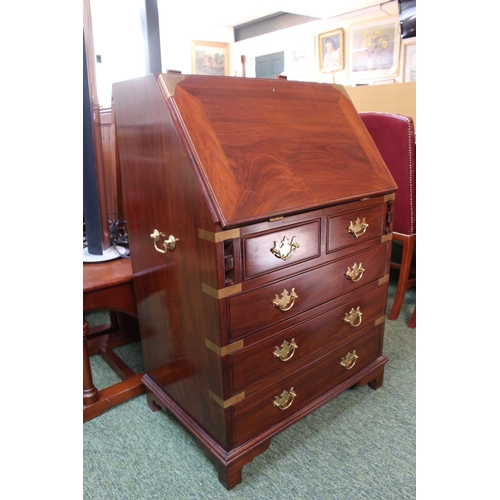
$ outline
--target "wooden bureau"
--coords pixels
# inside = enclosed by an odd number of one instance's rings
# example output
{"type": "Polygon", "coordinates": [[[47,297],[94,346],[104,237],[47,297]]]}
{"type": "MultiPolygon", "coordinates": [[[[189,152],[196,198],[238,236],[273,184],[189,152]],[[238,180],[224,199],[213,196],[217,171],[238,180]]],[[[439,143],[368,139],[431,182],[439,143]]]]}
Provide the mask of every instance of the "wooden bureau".
{"type": "Polygon", "coordinates": [[[387,358],[382,354],[392,229],[392,207],[396,185],[343,87],[293,81],[167,74],[154,74],[113,85],[113,96],[134,280],[146,372],[143,378],[150,408],[170,411],[192,432],[217,467],[220,480],[228,490],[242,481],[242,467],[267,448],[272,437],[355,384],[380,387],[387,358]]]}

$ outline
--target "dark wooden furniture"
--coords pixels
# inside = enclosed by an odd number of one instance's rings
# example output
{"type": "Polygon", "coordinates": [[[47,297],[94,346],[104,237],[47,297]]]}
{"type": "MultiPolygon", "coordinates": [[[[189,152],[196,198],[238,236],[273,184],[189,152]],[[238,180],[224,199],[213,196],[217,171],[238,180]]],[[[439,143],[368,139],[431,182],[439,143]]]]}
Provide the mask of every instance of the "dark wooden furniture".
{"type": "MultiPolygon", "coordinates": [[[[402,253],[400,259],[391,261],[391,267],[399,270],[398,284],[393,304],[388,316],[391,321],[398,318],[401,311],[408,288],[416,287],[416,271],[412,264],[415,252],[416,240],[416,144],[413,119],[409,116],[391,113],[377,112],[362,112],[360,116],[375,143],[398,186],[398,194],[394,204],[393,240],[402,243],[402,253]]],[[[413,329],[416,324],[416,311],[408,325],[413,329]]]]}
{"type": "Polygon", "coordinates": [[[120,259],[101,263],[83,264],[83,310],[84,314],[83,331],[83,418],[84,422],[101,415],[104,411],[145,391],[142,381],[142,373],[136,374],[112,349],[128,343],[141,341],[137,321],[137,312],[132,277],[132,270],[130,259],[120,259]],[[99,353],[123,381],[98,391],[93,382],[89,356],[99,353]],[[85,318],[85,313],[94,311],[111,311],[111,322],[91,329],[85,318]]]}
{"type": "Polygon", "coordinates": [[[172,412],[198,440],[218,469],[220,480],[229,490],[242,480],[242,467],[269,446],[271,438],[355,384],[381,386],[386,358],[382,353],[392,227],[392,207],[396,185],[342,86],[276,80],[165,74],[148,76],[114,85],[113,95],[132,262],[146,370],[144,380],[149,407],[172,412]]]}

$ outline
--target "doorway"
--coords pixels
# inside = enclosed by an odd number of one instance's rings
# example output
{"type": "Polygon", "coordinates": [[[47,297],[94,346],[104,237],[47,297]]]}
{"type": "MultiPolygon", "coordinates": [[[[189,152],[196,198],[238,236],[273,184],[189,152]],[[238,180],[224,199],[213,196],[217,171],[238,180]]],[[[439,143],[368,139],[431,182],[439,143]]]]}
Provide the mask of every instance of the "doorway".
{"type": "Polygon", "coordinates": [[[284,71],[284,52],[280,52],[256,57],[255,61],[256,67],[256,78],[270,78],[274,79],[284,71]]]}

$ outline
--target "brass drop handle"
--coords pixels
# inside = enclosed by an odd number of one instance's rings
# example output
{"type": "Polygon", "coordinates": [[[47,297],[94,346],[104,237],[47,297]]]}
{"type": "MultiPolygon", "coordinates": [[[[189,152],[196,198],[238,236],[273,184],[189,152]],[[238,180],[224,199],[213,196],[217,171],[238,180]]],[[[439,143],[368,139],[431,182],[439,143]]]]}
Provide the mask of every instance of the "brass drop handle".
{"type": "Polygon", "coordinates": [[[344,317],[343,321],[350,324],[354,327],[359,327],[362,321],[362,311],[361,313],[359,305],[356,309],[352,308],[351,309],[349,313],[345,313],[345,317],[344,317]]]}
{"type": "Polygon", "coordinates": [[[297,241],[294,235],[290,241],[286,236],[284,236],[281,243],[274,241],[274,247],[269,250],[278,258],[280,258],[285,261],[291,258],[294,254],[297,248],[301,247],[300,246],[297,241]]]}
{"type": "Polygon", "coordinates": [[[275,351],[273,352],[273,356],[280,359],[281,361],[285,362],[291,359],[294,355],[295,351],[298,347],[296,343],[294,337],[289,344],[286,340],[282,343],[281,348],[275,345],[275,351]]]}
{"type": "Polygon", "coordinates": [[[298,296],[295,292],[295,288],[292,289],[290,294],[285,288],[279,297],[276,293],[273,302],[272,300],[272,305],[278,308],[282,311],[286,312],[292,308],[298,296]]]}
{"type": "Polygon", "coordinates": [[[352,353],[348,353],[345,358],[341,358],[340,364],[345,370],[349,370],[353,368],[358,358],[358,354],[357,356],[356,351],[355,349],[352,353]]]}
{"type": "Polygon", "coordinates": [[[351,270],[350,266],[345,274],[345,277],[353,282],[358,282],[362,277],[365,270],[362,266],[362,264],[360,261],[359,267],[356,262],[351,270]]]}
{"type": "Polygon", "coordinates": [[[169,250],[171,251],[175,250],[176,244],[179,240],[172,235],[169,236],[163,243],[164,249],[159,248],[157,244],[160,238],[166,236],[165,234],[160,232],[155,228],[153,232],[150,236],[154,241],[154,246],[157,252],[164,254],[169,250]]]}
{"type": "Polygon", "coordinates": [[[285,410],[289,408],[292,404],[296,394],[293,387],[288,391],[284,390],[280,396],[275,396],[275,399],[272,406],[279,408],[281,410],[285,410]]]}
{"type": "Polygon", "coordinates": [[[367,224],[364,217],[361,221],[359,217],[358,216],[354,224],[351,220],[349,226],[347,229],[348,232],[352,234],[357,238],[364,234],[369,226],[368,222],[367,224]]]}

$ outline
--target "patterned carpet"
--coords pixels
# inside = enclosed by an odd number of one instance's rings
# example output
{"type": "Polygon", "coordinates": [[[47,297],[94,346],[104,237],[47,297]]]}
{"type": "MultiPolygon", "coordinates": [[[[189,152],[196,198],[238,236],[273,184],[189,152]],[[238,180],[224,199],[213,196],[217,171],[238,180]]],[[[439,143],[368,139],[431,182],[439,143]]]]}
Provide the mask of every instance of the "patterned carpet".
{"type": "MultiPolygon", "coordinates": [[[[277,499],[399,500],[414,499],[416,494],[416,331],[406,327],[416,302],[416,290],[407,291],[406,302],[398,320],[386,322],[384,354],[389,358],[382,387],[375,392],[366,386],[347,391],[273,439],[269,449],[243,468],[243,482],[229,492],[219,483],[215,467],[197,445],[193,437],[169,414],[149,411],[144,394],[111,409],[83,425],[84,499],[93,500],[205,499],[277,499]]],[[[91,358],[95,384],[100,389],[120,380],[97,355],[91,358]]],[[[138,371],[143,370],[140,345],[120,347],[116,351],[138,371]]],[[[390,308],[395,287],[391,281],[389,303],[390,308]]]]}

